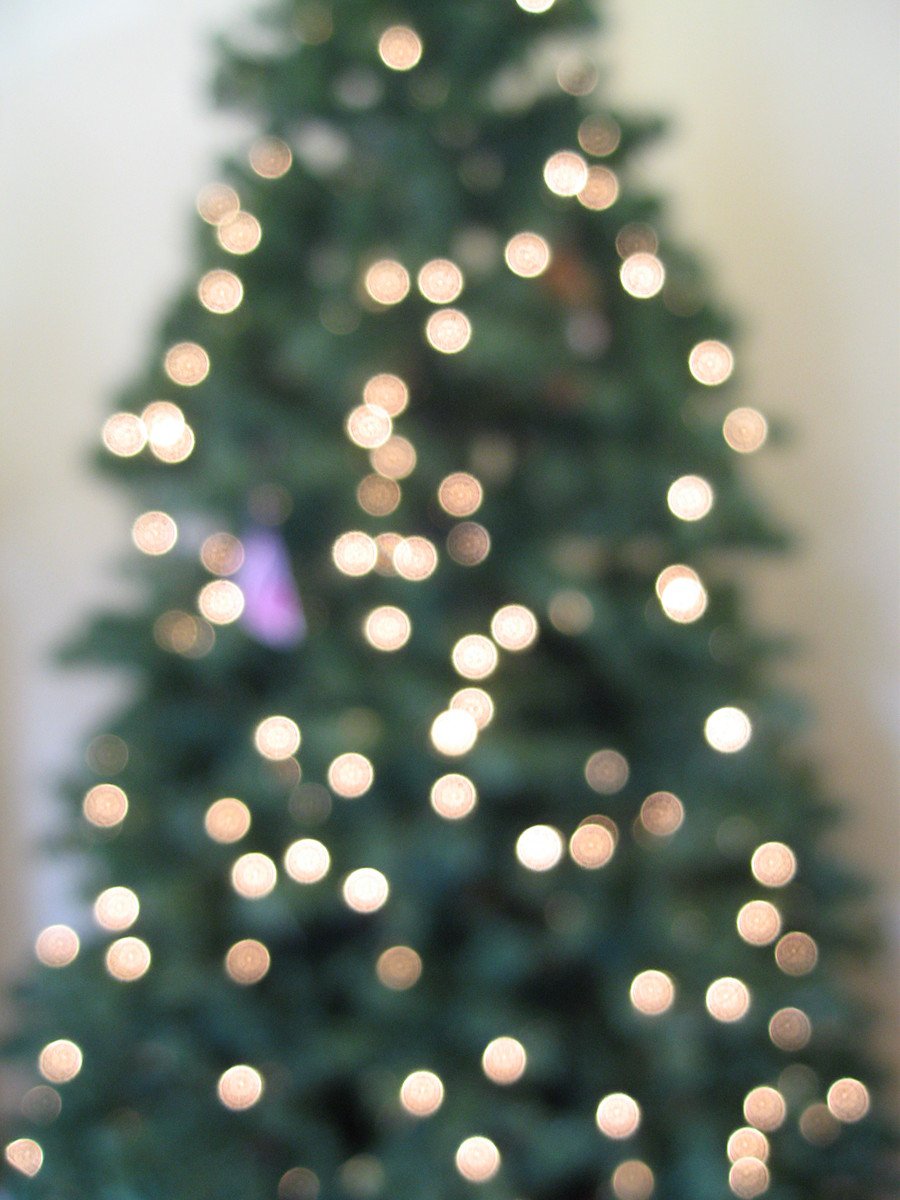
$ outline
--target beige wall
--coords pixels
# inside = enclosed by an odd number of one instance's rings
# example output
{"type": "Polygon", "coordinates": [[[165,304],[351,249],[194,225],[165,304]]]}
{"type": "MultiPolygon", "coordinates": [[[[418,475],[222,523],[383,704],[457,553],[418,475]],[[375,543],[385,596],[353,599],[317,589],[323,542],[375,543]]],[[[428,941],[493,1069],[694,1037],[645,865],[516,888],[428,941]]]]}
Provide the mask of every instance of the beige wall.
{"type": "MultiPolygon", "coordinates": [[[[620,103],[672,116],[674,134],[645,160],[644,176],[673,197],[674,226],[715,270],[722,295],[745,319],[746,400],[795,424],[796,442],[758,455],[751,469],[774,506],[803,537],[803,552],[792,561],[753,571],[759,611],[769,623],[801,633],[809,652],[793,672],[822,714],[813,743],[831,788],[851,804],[847,847],[881,879],[884,913],[897,923],[897,579],[897,144],[896,9],[891,0],[758,0],[742,4],[709,0],[611,0],[604,56],[620,103]]],[[[240,0],[8,0],[0,11],[0,220],[4,281],[0,319],[4,445],[0,523],[0,821],[1,956],[8,956],[35,926],[58,915],[67,884],[57,873],[36,875],[19,851],[25,835],[47,821],[52,778],[77,751],[78,736],[112,698],[111,685],[49,671],[46,650],[114,585],[104,567],[127,534],[124,504],[92,479],[83,465],[107,396],[138,361],[153,321],[185,268],[189,208],[214,159],[213,148],[233,145],[236,127],[204,108],[202,80],[209,63],[205,34],[251,6],[240,0]]]]}

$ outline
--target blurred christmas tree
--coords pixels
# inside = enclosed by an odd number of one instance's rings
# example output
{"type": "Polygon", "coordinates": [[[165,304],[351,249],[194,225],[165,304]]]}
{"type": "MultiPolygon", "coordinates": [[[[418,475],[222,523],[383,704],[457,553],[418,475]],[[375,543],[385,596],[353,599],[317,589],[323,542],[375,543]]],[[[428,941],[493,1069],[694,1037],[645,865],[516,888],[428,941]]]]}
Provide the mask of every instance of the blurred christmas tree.
{"type": "Polygon", "coordinates": [[[199,197],[198,275],[165,322],[158,351],[103,428],[104,465],[133,490],[142,608],[98,618],[72,656],[133,668],[134,704],[89,745],[87,776],[72,780],[68,845],[89,853],[88,890],[100,937],[55,925],[40,935],[14,1052],[40,1071],[7,1148],[9,1194],[65,1200],[364,1200],[595,1200],[714,1200],[726,1194],[796,1200],[877,1196],[884,1139],[857,1054],[859,1020],[827,978],[837,961],[866,940],[857,887],[819,845],[832,813],[788,742],[801,714],[764,679],[775,646],[751,630],[723,552],[782,544],[745,489],[737,464],[767,439],[764,416],[731,400],[729,331],[690,257],[659,242],[660,203],[623,186],[631,154],[656,128],[609,113],[600,102],[588,0],[283,2],[263,19],[255,48],[223,47],[218,94],[259,121],[260,139],[199,197]]]}

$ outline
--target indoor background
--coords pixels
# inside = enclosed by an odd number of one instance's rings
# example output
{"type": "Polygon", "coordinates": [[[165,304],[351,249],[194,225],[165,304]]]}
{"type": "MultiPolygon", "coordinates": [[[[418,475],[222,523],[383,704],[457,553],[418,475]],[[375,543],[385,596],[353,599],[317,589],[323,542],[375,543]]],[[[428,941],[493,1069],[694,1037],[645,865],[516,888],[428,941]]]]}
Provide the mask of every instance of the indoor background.
{"type": "MultiPolygon", "coordinates": [[[[765,449],[746,465],[774,509],[799,536],[797,555],[745,570],[761,621],[802,638],[803,658],[783,670],[814,702],[820,720],[809,741],[830,790],[848,807],[841,845],[879,881],[879,904],[896,951],[900,935],[898,887],[897,520],[898,30],[900,11],[891,0],[763,0],[723,5],[720,0],[609,0],[608,35],[599,50],[617,106],[664,114],[672,123],[671,135],[643,159],[643,178],[671,198],[671,228],[713,271],[720,298],[743,318],[741,403],[751,403],[796,430],[789,444],[765,449]]],[[[167,298],[189,273],[191,210],[198,187],[215,175],[216,153],[244,145],[246,127],[210,110],[205,94],[211,32],[246,22],[249,0],[5,0],[0,11],[0,220],[3,470],[0,479],[0,972],[10,974],[41,925],[66,917],[71,874],[40,858],[32,843],[52,823],[53,781],[82,751],[84,735],[115,702],[115,681],[52,668],[49,651],[110,593],[126,594],[109,563],[126,545],[132,515],[124,498],[93,478],[86,463],[115,389],[138,367],[167,298]]],[[[880,982],[886,1014],[896,982],[887,966],[880,982]]],[[[882,1040],[891,1045],[890,1020],[884,1018],[882,1040]]]]}

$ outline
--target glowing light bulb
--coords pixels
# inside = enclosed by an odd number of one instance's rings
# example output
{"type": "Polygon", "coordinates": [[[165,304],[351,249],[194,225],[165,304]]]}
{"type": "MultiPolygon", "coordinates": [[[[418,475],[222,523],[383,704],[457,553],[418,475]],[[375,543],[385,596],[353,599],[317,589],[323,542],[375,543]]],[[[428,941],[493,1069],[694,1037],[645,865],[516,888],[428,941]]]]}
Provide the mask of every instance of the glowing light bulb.
{"type": "Polygon", "coordinates": [[[104,783],[93,786],[85,795],[83,801],[83,811],[86,818],[93,825],[104,828],[109,828],[121,823],[128,811],[128,800],[125,792],[116,785],[104,783]]]}
{"type": "Polygon", "coordinates": [[[559,151],[548,159],[544,167],[544,180],[550,191],[559,196],[566,197],[576,196],[584,188],[588,181],[588,166],[581,155],[571,151],[559,151]]]}
{"type": "Polygon", "coordinates": [[[485,1182],[496,1176],[501,1164],[500,1153],[493,1141],[483,1136],[472,1136],[464,1140],[456,1150],[455,1160],[457,1171],[468,1181],[478,1183],[485,1182]]]}
{"type": "Polygon", "coordinates": [[[464,280],[460,268],[448,259],[434,259],[424,265],[419,272],[417,281],[420,292],[428,300],[436,304],[450,304],[459,296],[463,288],[464,280]]]}
{"type": "Polygon", "coordinates": [[[558,830],[551,826],[539,824],[528,828],[519,835],[516,844],[516,856],[521,864],[528,869],[537,872],[545,872],[557,865],[564,853],[564,841],[558,830]]]}
{"type": "Polygon", "coordinates": [[[735,753],[744,748],[749,742],[752,732],[752,725],[746,713],[735,707],[727,706],[716,710],[707,717],[704,728],[704,736],[711,747],[722,753],[735,753]]]}
{"type": "Polygon", "coordinates": [[[452,651],[452,662],[457,672],[465,678],[478,680],[488,677],[495,670],[498,659],[497,647],[487,638],[482,635],[470,634],[458,640],[452,651]]]}
{"type": "Polygon", "coordinates": [[[491,621],[491,633],[496,643],[505,650],[513,652],[523,651],[533,645],[538,633],[538,625],[534,614],[524,606],[517,604],[511,604],[498,609],[491,621]]]}
{"type": "Polygon", "coordinates": [[[232,885],[237,893],[247,899],[257,900],[269,895],[275,887],[277,880],[277,869],[271,858],[259,852],[250,852],[239,857],[233,865],[231,872],[232,885]]]}
{"type": "Polygon", "coordinates": [[[181,386],[192,387],[203,382],[210,370],[210,361],[207,352],[197,343],[185,341],[174,345],[166,352],[164,360],[164,369],[171,381],[181,386]]]}
{"type": "Polygon", "coordinates": [[[257,750],[263,757],[273,761],[282,761],[294,755],[301,745],[301,732],[295,721],[288,717],[280,715],[275,715],[263,719],[257,726],[254,732],[254,743],[257,750]]]}
{"type": "Polygon", "coordinates": [[[211,535],[204,540],[199,556],[203,565],[211,573],[222,576],[233,575],[244,563],[244,548],[239,539],[226,532],[219,532],[211,535]]]}
{"type": "Polygon", "coordinates": [[[743,1018],[750,1007],[750,994],[748,988],[741,980],[731,977],[722,977],[710,984],[707,990],[705,999],[707,1010],[714,1019],[724,1023],[733,1023],[743,1018]]]}
{"type": "Polygon", "coordinates": [[[177,538],[177,527],[175,522],[167,513],[159,511],[151,511],[143,514],[135,520],[132,530],[132,539],[136,547],[142,552],[151,556],[158,556],[169,552],[175,545],[177,538]]]}
{"type": "Polygon", "coordinates": [[[829,1088],[826,1097],[827,1107],[832,1116],[842,1123],[855,1123],[863,1119],[869,1111],[871,1102],[868,1090],[859,1080],[849,1077],[836,1080],[829,1088]]]}
{"type": "Polygon", "coordinates": [[[216,314],[228,314],[235,311],[242,302],[244,291],[241,280],[234,273],[224,269],[215,269],[205,274],[199,282],[197,291],[200,302],[209,311],[216,314]]]}
{"type": "Polygon", "coordinates": [[[753,453],[765,443],[768,435],[768,425],[763,415],[754,409],[746,407],[733,409],[726,417],[723,424],[723,435],[727,444],[738,453],[753,453]]]}
{"type": "Polygon", "coordinates": [[[248,157],[252,169],[260,178],[271,179],[281,178],[291,168],[293,156],[291,150],[286,142],[275,136],[266,136],[255,141],[250,149],[248,157]]]}
{"type": "Polygon", "coordinates": [[[217,1093],[220,1101],[227,1108],[234,1111],[246,1110],[256,1104],[263,1094],[264,1082],[262,1075],[253,1067],[241,1064],[231,1067],[222,1074],[217,1085],[217,1093]]]}
{"type": "Polygon", "coordinates": [[[422,40],[412,28],[401,25],[395,25],[384,30],[379,39],[378,52],[384,65],[395,71],[410,71],[421,61],[423,50],[422,40]]]}
{"type": "Polygon", "coordinates": [[[482,1067],[485,1074],[492,1082],[502,1086],[508,1086],[518,1081],[524,1073],[527,1065],[527,1056],[524,1046],[515,1038],[504,1036],[492,1040],[485,1049],[482,1056],[482,1067]]]}
{"type": "Polygon", "coordinates": [[[686,475],[675,480],[667,491],[667,503],[672,514],[681,520],[694,521],[701,519],[709,513],[713,504],[713,490],[706,480],[696,475],[686,475]]]}
{"type": "Polygon", "coordinates": [[[411,623],[407,614],[397,607],[388,605],[378,607],[370,612],[364,621],[364,636],[373,648],[386,652],[395,652],[407,644],[411,634],[411,623]]]}
{"type": "Polygon", "coordinates": [[[428,539],[420,537],[410,537],[400,541],[394,551],[393,562],[397,574],[410,581],[419,582],[429,578],[434,572],[437,566],[438,558],[436,548],[428,539]]]}
{"type": "Polygon", "coordinates": [[[296,882],[307,885],[321,881],[329,871],[331,862],[329,851],[320,841],[310,838],[304,838],[292,843],[285,852],[284,863],[287,874],[296,882]]]}
{"type": "Polygon", "coordinates": [[[430,733],[431,742],[438,752],[448,757],[456,757],[466,754],[475,744],[478,734],[477,723],[470,713],[462,709],[450,709],[439,714],[432,723],[430,733]]]}
{"type": "Polygon", "coordinates": [[[734,1195],[743,1200],[753,1200],[769,1189],[770,1177],[767,1165],[755,1157],[749,1156],[740,1158],[733,1162],[729,1172],[729,1186],[734,1195]]]}
{"type": "Polygon", "coordinates": [[[373,263],[366,271],[364,279],[364,288],[369,297],[378,304],[389,307],[401,303],[410,291],[410,277],[405,267],[398,261],[391,259],[382,259],[373,263]]]}
{"type": "Polygon", "coordinates": [[[689,370],[696,381],[706,386],[716,386],[725,382],[733,372],[734,360],[732,352],[724,343],[714,340],[706,340],[694,346],[689,355],[689,370]]]}
{"type": "Polygon", "coordinates": [[[361,508],[370,515],[377,516],[383,516],[388,515],[396,510],[401,500],[401,489],[395,481],[378,474],[372,474],[363,478],[357,488],[357,500],[361,508]]]}
{"type": "Polygon", "coordinates": [[[166,401],[155,401],[144,407],[140,418],[147,432],[147,438],[154,452],[176,446],[183,436],[186,424],[184,414],[179,405],[166,401]]]}
{"type": "Polygon", "coordinates": [[[106,969],[113,978],[121,982],[132,982],[141,978],[148,970],[151,964],[151,953],[149,947],[139,938],[128,936],[117,940],[110,945],[105,956],[106,969]]]}
{"type": "Polygon", "coordinates": [[[236,583],[226,579],[218,579],[205,584],[198,594],[197,601],[199,612],[206,620],[215,625],[224,625],[233,623],[239,619],[245,607],[245,598],[242,590],[236,583]]]}
{"type": "Polygon", "coordinates": [[[65,924],[56,924],[47,927],[39,933],[35,943],[35,955],[43,965],[57,969],[67,966],[75,960],[80,950],[80,940],[76,932],[65,924]]]}
{"type": "Polygon", "coordinates": [[[523,11],[530,14],[542,14],[548,11],[554,4],[556,0],[516,0],[516,2],[523,11]]]}
{"type": "Polygon", "coordinates": [[[409,390],[407,384],[398,376],[388,373],[381,373],[370,378],[364,386],[363,399],[367,404],[380,408],[392,418],[405,411],[409,401],[409,390]]]}
{"type": "Polygon", "coordinates": [[[461,517],[472,515],[481,505],[483,498],[483,488],[474,476],[465,472],[456,472],[444,478],[438,489],[438,500],[443,510],[452,516],[461,517]]]}
{"type": "Polygon", "coordinates": [[[363,795],[371,788],[374,778],[373,764],[364,755],[354,752],[347,752],[336,757],[329,766],[327,776],[329,785],[335,793],[345,798],[357,798],[363,795]]]}
{"type": "Polygon", "coordinates": [[[443,308],[436,311],[428,320],[426,326],[426,338],[430,345],[440,353],[453,354],[461,352],[469,344],[472,334],[471,324],[467,316],[456,308],[443,308]]]}
{"type": "Polygon", "coordinates": [[[641,1119],[640,1107],[634,1099],[625,1093],[613,1093],[606,1096],[600,1101],[596,1113],[596,1123],[601,1132],[612,1139],[624,1139],[633,1135],[639,1126],[641,1119]]]}
{"type": "Polygon", "coordinates": [[[4,1150],[4,1156],[8,1164],[15,1170],[28,1177],[34,1177],[40,1170],[43,1163],[43,1151],[38,1142],[29,1138],[20,1138],[8,1143],[4,1150]]]}
{"type": "Polygon", "coordinates": [[[388,441],[392,431],[392,422],[390,416],[382,409],[374,405],[365,403],[351,410],[346,422],[346,432],[352,442],[363,449],[375,449],[388,441]]]}
{"type": "Polygon", "coordinates": [[[231,946],[225,957],[225,969],[231,980],[243,986],[248,986],[259,982],[268,973],[271,963],[270,953],[264,944],[254,939],[244,939],[231,946]]]}
{"type": "Polygon", "coordinates": [[[378,553],[375,541],[365,533],[358,531],[351,531],[340,536],[335,542],[332,549],[332,558],[337,569],[343,574],[353,577],[358,577],[366,574],[373,569],[377,561],[378,553]]]}
{"type": "Polygon", "coordinates": [[[217,182],[206,185],[197,196],[197,209],[203,220],[212,225],[219,225],[225,220],[232,217],[239,211],[240,203],[238,195],[235,190],[226,184],[217,182]]]}
{"type": "Polygon", "coordinates": [[[675,988],[672,979],[664,972],[656,970],[647,970],[636,975],[630,987],[630,997],[632,1005],[642,1014],[655,1016],[664,1013],[672,1006],[675,996],[675,988]]]}
{"type": "Polygon", "coordinates": [[[477,792],[471,780],[460,774],[453,773],[442,776],[433,784],[430,795],[430,803],[437,814],[448,820],[459,820],[469,815],[477,805],[477,792]]]}
{"type": "Polygon", "coordinates": [[[584,186],[578,193],[578,201],[584,207],[592,211],[604,211],[612,206],[617,200],[619,193],[619,183],[617,175],[608,168],[596,165],[589,168],[584,186]]]}
{"type": "Polygon", "coordinates": [[[684,820],[684,808],[679,798],[670,792],[662,791],[650,794],[643,802],[640,812],[640,822],[649,834],[660,837],[668,837],[678,831],[684,820]]]}
{"type": "Polygon", "coordinates": [[[141,419],[132,413],[121,412],[111,415],[104,424],[102,432],[103,443],[110,452],[120,457],[133,457],[143,449],[147,442],[147,431],[141,419]]]}
{"type": "Polygon", "coordinates": [[[461,709],[471,714],[480,732],[490,724],[494,714],[494,705],[490,696],[482,688],[468,687],[459,690],[451,699],[449,709],[461,709]]]}
{"type": "Polygon", "coordinates": [[[768,1160],[770,1149],[769,1142],[765,1135],[757,1129],[749,1126],[735,1130],[729,1137],[727,1145],[727,1155],[730,1161],[734,1162],[741,1158],[752,1157],[764,1162],[768,1160]]]}
{"type": "Polygon", "coordinates": [[[656,296],[662,289],[665,279],[665,270],[663,264],[655,255],[641,252],[626,257],[620,268],[620,280],[625,291],[635,298],[646,299],[656,296]]]}
{"type": "Polygon", "coordinates": [[[433,1072],[425,1070],[417,1070],[407,1076],[400,1088],[400,1102],[405,1111],[411,1115],[420,1118],[430,1117],[441,1107],[444,1097],[444,1086],[439,1077],[433,1072]]]}
{"type": "Polygon", "coordinates": [[[551,254],[549,245],[545,239],[536,233],[526,231],[514,235],[506,244],[504,256],[508,268],[515,274],[524,278],[534,278],[542,274],[550,264],[551,254]]]}
{"type": "Polygon", "coordinates": [[[744,941],[753,945],[768,945],[778,937],[781,929],[781,916],[777,908],[767,901],[755,900],[747,903],[739,910],[736,923],[739,934],[744,941]]]}
{"type": "Polygon", "coordinates": [[[80,1047],[70,1039],[59,1039],[44,1046],[38,1057],[38,1067],[41,1074],[49,1083],[60,1084],[69,1082],[80,1073],[83,1063],[83,1056],[80,1047]]]}
{"type": "Polygon", "coordinates": [[[387,901],[390,889],[388,881],[382,872],[372,868],[360,868],[353,871],[345,878],[342,888],[343,897],[348,906],[358,913],[369,914],[381,908],[387,901]]]}
{"type": "Polygon", "coordinates": [[[746,1095],[743,1105],[744,1116],[749,1125],[767,1133],[780,1128],[786,1117],[786,1105],[783,1097],[777,1089],[767,1086],[752,1088],[746,1095]]]}
{"type": "Polygon", "coordinates": [[[577,865],[585,869],[599,869],[606,865],[611,859],[614,853],[616,844],[614,837],[606,825],[589,817],[573,833],[569,843],[569,854],[577,865]]]}
{"type": "Polygon", "coordinates": [[[228,252],[237,255],[244,255],[250,253],[258,247],[262,236],[262,231],[258,218],[245,211],[239,211],[219,223],[217,231],[217,239],[221,247],[228,252]]]}
{"type": "Polygon", "coordinates": [[[605,795],[615,794],[623,788],[627,782],[630,773],[627,761],[620,752],[610,749],[604,749],[592,753],[585,764],[584,772],[586,781],[595,792],[605,795]]]}
{"type": "Polygon", "coordinates": [[[759,883],[768,887],[782,887],[791,882],[797,871],[797,861],[794,852],[782,842],[767,842],[756,848],[751,859],[751,871],[759,883]]]}
{"type": "Polygon", "coordinates": [[[94,917],[100,927],[111,931],[120,932],[129,928],[137,921],[140,911],[140,902],[135,892],[127,887],[115,886],[103,890],[98,896],[93,907],[94,917]]]}
{"type": "Polygon", "coordinates": [[[422,961],[420,955],[410,947],[400,945],[391,947],[383,952],[377,960],[376,973],[380,982],[389,989],[399,991],[407,990],[417,984],[422,972],[422,961]]]}

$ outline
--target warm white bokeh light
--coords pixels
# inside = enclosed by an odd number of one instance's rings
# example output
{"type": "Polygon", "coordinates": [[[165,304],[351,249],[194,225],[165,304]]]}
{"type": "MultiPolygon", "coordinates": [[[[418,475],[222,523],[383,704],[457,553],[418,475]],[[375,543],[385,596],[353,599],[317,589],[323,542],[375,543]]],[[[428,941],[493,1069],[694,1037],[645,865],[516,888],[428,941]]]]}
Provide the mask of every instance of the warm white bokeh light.
{"type": "Polygon", "coordinates": [[[348,906],[357,912],[367,914],[377,911],[387,902],[390,889],[388,881],[384,874],[373,868],[360,868],[353,871],[346,877],[342,886],[343,897],[348,906]]]}
{"type": "Polygon", "coordinates": [[[432,1116],[440,1108],[444,1098],[444,1087],[440,1078],[433,1072],[426,1070],[416,1070],[406,1077],[400,1088],[400,1102],[406,1112],[417,1118],[426,1118],[432,1116]]]}
{"type": "Polygon", "coordinates": [[[301,745],[301,732],[296,722],[287,716],[273,715],[262,720],[257,726],[254,733],[254,743],[257,750],[263,757],[271,761],[283,761],[294,755],[301,745]]]}
{"type": "Polygon", "coordinates": [[[291,844],[286,851],[284,857],[285,870],[291,879],[305,885],[316,883],[323,879],[329,871],[331,861],[329,852],[323,843],[313,838],[303,838],[291,844]]]}
{"type": "Polygon", "coordinates": [[[501,1165],[500,1153],[493,1141],[483,1136],[473,1136],[464,1140],[457,1149],[455,1159],[457,1170],[468,1181],[477,1183],[486,1182],[495,1176],[501,1165]]]}
{"type": "Polygon", "coordinates": [[[539,872],[548,871],[558,864],[564,852],[564,842],[559,830],[549,825],[539,824],[528,828],[521,833],[516,842],[516,857],[523,866],[532,871],[539,872]]]}
{"type": "Polygon", "coordinates": [[[710,984],[707,990],[705,1000],[707,1010],[714,1019],[724,1023],[732,1023],[742,1019],[750,1008],[750,994],[746,985],[740,980],[733,977],[722,977],[710,984]]]}
{"type": "Polygon", "coordinates": [[[264,1089],[263,1076],[254,1068],[244,1064],[231,1067],[222,1074],[218,1081],[217,1092],[221,1103],[227,1108],[234,1111],[240,1111],[250,1108],[260,1100],[264,1089]]]}
{"type": "Polygon", "coordinates": [[[625,1093],[613,1093],[606,1096],[600,1101],[596,1113],[596,1123],[601,1132],[612,1139],[623,1139],[632,1136],[639,1126],[641,1119],[641,1108],[634,1099],[625,1093]]]}
{"type": "Polygon", "coordinates": [[[743,710],[732,706],[725,706],[714,711],[707,717],[704,727],[704,736],[711,747],[721,753],[735,753],[744,748],[750,740],[752,733],[752,726],[749,718],[743,710]]]}

